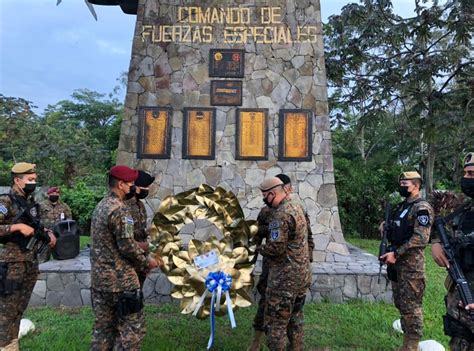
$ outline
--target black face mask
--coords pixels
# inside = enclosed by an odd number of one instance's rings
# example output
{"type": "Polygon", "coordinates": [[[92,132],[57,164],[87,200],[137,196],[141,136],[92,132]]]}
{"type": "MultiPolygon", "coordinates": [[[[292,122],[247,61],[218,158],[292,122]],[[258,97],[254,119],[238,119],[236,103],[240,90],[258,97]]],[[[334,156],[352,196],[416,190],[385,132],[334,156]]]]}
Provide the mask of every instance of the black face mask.
{"type": "Polygon", "coordinates": [[[138,199],[144,199],[148,196],[149,192],[149,190],[147,189],[141,189],[139,194],[138,192],[136,195],[137,200],[138,199]]]}
{"type": "Polygon", "coordinates": [[[399,188],[399,192],[402,197],[406,197],[406,198],[410,196],[411,192],[408,191],[408,186],[400,186],[399,188]]]}
{"type": "Polygon", "coordinates": [[[27,195],[28,195],[34,192],[36,188],[36,183],[27,183],[23,188],[24,193],[27,195]]]}
{"type": "Polygon", "coordinates": [[[264,197],[263,200],[264,204],[270,208],[272,208],[272,204],[274,199],[274,197],[271,202],[270,200],[269,202],[268,197],[264,197]]]}
{"type": "Polygon", "coordinates": [[[464,194],[469,197],[474,198],[474,178],[467,178],[463,177],[461,180],[461,189],[464,194]]]}
{"type": "Polygon", "coordinates": [[[133,185],[131,186],[130,187],[130,188],[129,192],[125,194],[125,199],[128,200],[134,197],[136,192],[136,187],[137,186],[133,185]]]}
{"type": "Polygon", "coordinates": [[[50,201],[50,202],[54,203],[58,201],[59,197],[58,195],[52,195],[48,197],[50,201]]]}

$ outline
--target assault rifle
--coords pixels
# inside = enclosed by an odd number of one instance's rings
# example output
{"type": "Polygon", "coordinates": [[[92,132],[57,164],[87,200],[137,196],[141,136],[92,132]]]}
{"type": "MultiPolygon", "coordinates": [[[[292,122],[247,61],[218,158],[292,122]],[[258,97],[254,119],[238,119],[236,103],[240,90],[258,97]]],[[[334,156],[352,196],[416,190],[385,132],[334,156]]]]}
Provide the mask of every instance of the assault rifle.
{"type": "Polygon", "coordinates": [[[380,264],[378,278],[378,282],[380,285],[380,280],[381,276],[382,268],[384,264],[384,261],[380,259],[380,257],[387,253],[388,251],[388,236],[390,228],[391,216],[391,207],[389,202],[386,203],[385,210],[384,218],[383,235],[382,240],[379,247],[379,261],[380,264]]]}
{"type": "Polygon", "coordinates": [[[25,225],[31,226],[34,230],[34,234],[29,240],[26,246],[26,250],[30,251],[38,244],[36,243],[41,243],[38,252],[42,251],[45,245],[49,244],[50,239],[39,219],[32,216],[29,209],[24,209],[18,218],[17,222],[27,224],[25,225]]]}
{"type": "MultiPolygon", "coordinates": [[[[474,300],[468,283],[465,277],[459,264],[456,260],[453,250],[450,243],[444,226],[445,222],[443,218],[435,218],[435,225],[438,232],[447,258],[449,262],[449,268],[447,268],[449,274],[452,280],[456,284],[456,288],[460,294],[461,300],[464,306],[474,303],[474,300]]],[[[468,312],[472,320],[474,320],[474,310],[469,310],[468,312]]]]}

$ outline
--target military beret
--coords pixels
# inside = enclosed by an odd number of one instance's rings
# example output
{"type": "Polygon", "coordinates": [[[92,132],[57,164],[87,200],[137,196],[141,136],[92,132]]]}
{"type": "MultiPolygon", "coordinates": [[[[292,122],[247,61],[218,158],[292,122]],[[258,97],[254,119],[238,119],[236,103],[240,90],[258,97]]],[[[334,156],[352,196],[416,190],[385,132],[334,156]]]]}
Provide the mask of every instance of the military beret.
{"type": "Polygon", "coordinates": [[[286,184],[291,184],[291,180],[290,177],[285,174],[282,173],[275,176],[275,177],[279,179],[284,183],[282,184],[288,185],[286,184]]]}
{"type": "Polygon", "coordinates": [[[137,186],[144,187],[148,187],[154,182],[155,178],[146,172],[142,171],[143,170],[138,170],[138,176],[136,180],[135,181],[135,185],[137,186]]]}
{"type": "Polygon", "coordinates": [[[284,184],[281,179],[280,179],[276,177],[266,178],[262,183],[261,182],[260,189],[263,193],[264,192],[268,191],[278,186],[284,185],[284,184]]]}
{"type": "Polygon", "coordinates": [[[466,154],[463,160],[464,165],[463,167],[465,168],[469,166],[474,166],[474,152],[470,152],[466,154]]]}
{"type": "Polygon", "coordinates": [[[115,165],[117,166],[113,166],[110,170],[109,175],[119,180],[121,180],[125,182],[133,182],[137,179],[138,175],[138,171],[127,166],[123,165],[115,165]]]}
{"type": "Polygon", "coordinates": [[[416,171],[408,171],[406,172],[402,172],[399,176],[399,181],[404,180],[408,180],[417,179],[421,180],[422,179],[420,174],[416,171]]]}
{"type": "Polygon", "coordinates": [[[19,162],[14,165],[11,170],[11,173],[18,174],[32,174],[36,173],[36,165],[31,163],[21,162],[19,162]]]}
{"type": "Polygon", "coordinates": [[[50,187],[47,191],[47,195],[49,195],[53,193],[58,193],[59,195],[60,191],[59,187],[50,187]]]}

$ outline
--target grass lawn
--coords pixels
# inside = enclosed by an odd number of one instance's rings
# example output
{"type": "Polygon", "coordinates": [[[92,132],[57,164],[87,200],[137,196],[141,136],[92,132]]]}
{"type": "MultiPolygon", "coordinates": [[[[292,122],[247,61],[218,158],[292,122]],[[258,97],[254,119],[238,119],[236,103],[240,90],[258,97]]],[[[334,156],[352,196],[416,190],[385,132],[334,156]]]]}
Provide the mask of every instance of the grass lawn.
{"type": "MultiPolygon", "coordinates": [[[[355,300],[346,304],[334,304],[326,303],[305,305],[305,350],[393,350],[402,345],[402,336],[393,330],[391,324],[398,316],[397,310],[391,305],[379,303],[368,303],[355,300]]],[[[21,350],[88,350],[93,319],[92,309],[88,308],[78,308],[73,309],[44,307],[27,309],[26,316],[36,324],[36,331],[21,340],[21,350]]],[[[205,350],[209,335],[209,321],[200,321],[187,315],[180,315],[178,305],[170,304],[159,306],[146,306],[147,333],[142,350],[205,350]]],[[[447,346],[448,339],[443,334],[441,317],[444,312],[443,297],[445,272],[432,261],[429,247],[425,252],[427,259],[427,288],[424,301],[425,329],[425,339],[434,339],[447,346]]],[[[213,350],[246,350],[252,337],[253,331],[251,326],[255,308],[252,307],[236,311],[237,329],[231,330],[227,319],[221,318],[217,319],[217,333],[213,350]]],[[[378,241],[349,239],[349,242],[375,254],[378,249],[378,241]]]]}
{"type": "Polygon", "coordinates": [[[91,237],[89,236],[80,236],[80,248],[81,250],[87,247],[88,243],[89,245],[91,241],[91,237]]]}

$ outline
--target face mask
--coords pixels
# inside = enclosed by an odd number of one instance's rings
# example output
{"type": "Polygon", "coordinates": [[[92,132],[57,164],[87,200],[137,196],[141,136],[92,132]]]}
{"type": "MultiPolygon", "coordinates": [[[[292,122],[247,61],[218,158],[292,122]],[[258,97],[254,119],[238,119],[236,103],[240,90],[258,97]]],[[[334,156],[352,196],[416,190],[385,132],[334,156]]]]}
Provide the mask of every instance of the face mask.
{"type": "Polygon", "coordinates": [[[463,177],[461,180],[461,189],[464,194],[469,197],[474,198],[474,178],[467,178],[463,177]]]}
{"type": "Polygon", "coordinates": [[[36,187],[36,183],[26,183],[24,187],[23,188],[24,193],[27,195],[28,195],[34,192],[36,187]]]}
{"type": "Polygon", "coordinates": [[[133,185],[131,186],[130,187],[130,188],[129,192],[125,194],[125,199],[128,200],[134,197],[136,192],[136,187],[137,186],[133,185]]]}
{"type": "Polygon", "coordinates": [[[270,208],[272,208],[272,204],[274,199],[274,197],[271,202],[270,200],[269,202],[268,197],[269,196],[263,198],[263,200],[264,204],[270,208]]]}
{"type": "Polygon", "coordinates": [[[139,194],[138,192],[136,195],[137,200],[138,199],[144,199],[148,196],[149,192],[149,190],[147,189],[141,189],[139,194]]]}
{"type": "Polygon", "coordinates": [[[51,195],[50,197],[49,195],[49,200],[53,203],[57,202],[59,198],[59,196],[57,195],[51,195]]]}
{"type": "Polygon", "coordinates": [[[399,188],[399,192],[402,197],[409,197],[411,193],[411,192],[408,191],[408,186],[400,186],[399,188]]]}

